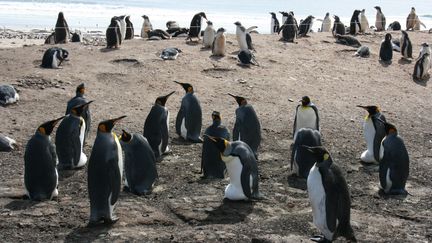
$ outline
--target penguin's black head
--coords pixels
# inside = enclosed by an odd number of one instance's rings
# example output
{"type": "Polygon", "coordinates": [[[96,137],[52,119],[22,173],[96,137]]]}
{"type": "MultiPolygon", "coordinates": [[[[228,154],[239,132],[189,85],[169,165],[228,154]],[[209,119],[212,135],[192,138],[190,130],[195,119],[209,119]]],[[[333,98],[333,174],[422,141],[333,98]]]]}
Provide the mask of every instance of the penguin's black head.
{"type": "Polygon", "coordinates": [[[203,12],[201,12],[196,15],[198,15],[207,20],[206,14],[203,12]]]}
{"type": "Polygon", "coordinates": [[[59,118],[54,120],[49,121],[44,123],[38,127],[37,132],[43,135],[50,136],[54,128],[59,121],[65,117],[66,116],[63,116],[59,118]]]}
{"type": "Polygon", "coordinates": [[[64,16],[63,12],[59,12],[58,15],[58,19],[63,20],[64,20],[64,16]]]}
{"type": "Polygon", "coordinates": [[[237,20],[234,24],[237,26],[241,26],[241,23],[238,21],[237,20]]]}
{"type": "Polygon", "coordinates": [[[325,17],[329,17],[329,12],[327,12],[325,16],[325,17]]]}
{"type": "Polygon", "coordinates": [[[340,20],[340,18],[336,15],[333,16],[335,20],[335,22],[339,22],[340,20]]]}
{"type": "Polygon", "coordinates": [[[229,93],[227,94],[229,95],[236,99],[237,102],[239,106],[246,105],[247,103],[247,102],[246,98],[240,96],[236,96],[229,93]]]}
{"type": "Polygon", "coordinates": [[[174,91],[173,91],[167,95],[158,97],[155,102],[157,104],[162,105],[160,106],[165,106],[166,102],[169,97],[170,96],[174,93],[176,92],[174,91]]]}
{"type": "Polygon", "coordinates": [[[213,25],[214,24],[210,21],[205,22],[209,25],[213,25]]]}
{"type": "Polygon", "coordinates": [[[67,50],[60,48],[59,49],[59,58],[60,60],[64,60],[67,59],[68,55],[69,57],[69,52],[67,50]]]}
{"type": "Polygon", "coordinates": [[[270,12],[270,14],[274,17],[277,15],[273,12],[270,12]]]}
{"type": "Polygon", "coordinates": [[[331,160],[331,157],[329,153],[325,147],[324,146],[320,146],[312,147],[304,145],[300,145],[303,147],[313,154],[316,160],[318,168],[320,163],[331,160]]]}
{"type": "Polygon", "coordinates": [[[411,9],[412,12],[415,12],[415,8],[413,6],[411,9]]]}
{"type": "Polygon", "coordinates": [[[220,153],[224,153],[225,149],[228,147],[229,141],[224,139],[225,138],[217,137],[213,137],[206,134],[203,135],[206,137],[215,144],[218,149],[219,149],[220,153]]]}
{"type": "Polygon", "coordinates": [[[371,116],[379,112],[380,112],[380,111],[379,107],[375,106],[363,106],[359,105],[356,107],[359,107],[364,109],[368,111],[369,115],[371,115],[371,116]]]}
{"type": "Polygon", "coordinates": [[[388,32],[385,36],[385,40],[386,42],[390,42],[392,38],[391,34],[389,33],[388,32]]]}
{"type": "Polygon", "coordinates": [[[118,18],[115,16],[111,18],[111,25],[116,25],[117,23],[118,18]]]}
{"type": "Polygon", "coordinates": [[[359,10],[354,10],[354,11],[353,15],[356,16],[358,16],[359,15],[361,11],[359,10]]]}
{"type": "Polygon", "coordinates": [[[219,28],[217,31],[217,33],[223,33],[227,31],[223,28],[219,28]]]}
{"type": "Polygon", "coordinates": [[[302,104],[302,106],[308,106],[311,102],[309,97],[307,96],[303,96],[301,100],[300,101],[302,104]]]}
{"type": "Polygon", "coordinates": [[[71,109],[71,113],[77,116],[81,116],[84,111],[88,108],[89,104],[93,102],[94,101],[90,101],[86,103],[81,105],[76,106],[71,109]]]}
{"type": "Polygon", "coordinates": [[[397,134],[397,130],[395,126],[394,125],[390,123],[384,122],[385,130],[385,131],[387,135],[395,133],[397,134]]]}
{"type": "Polygon", "coordinates": [[[217,111],[213,111],[212,116],[212,120],[215,121],[220,121],[221,119],[220,113],[217,111]]]}
{"type": "Polygon", "coordinates": [[[428,43],[422,43],[421,46],[424,47],[429,47],[428,43]]]}
{"type": "Polygon", "coordinates": [[[115,124],[122,119],[126,117],[127,116],[123,116],[116,118],[100,122],[98,126],[98,130],[99,132],[110,133],[112,130],[115,124]]]}
{"type": "Polygon", "coordinates": [[[289,14],[290,15],[294,17],[294,12],[292,11],[290,11],[289,14]]]}
{"type": "Polygon", "coordinates": [[[173,81],[178,84],[179,84],[183,87],[187,94],[188,93],[193,93],[194,91],[193,86],[191,84],[187,83],[182,83],[177,81],[173,81]]]}
{"type": "Polygon", "coordinates": [[[129,15],[125,17],[125,20],[130,20],[130,16],[129,15]]]}
{"type": "Polygon", "coordinates": [[[122,141],[127,143],[131,141],[132,139],[132,135],[124,130],[122,130],[122,134],[120,138],[121,140],[122,141]]]}
{"type": "Polygon", "coordinates": [[[365,9],[362,9],[361,12],[364,13],[365,13],[365,9]]]}
{"type": "Polygon", "coordinates": [[[85,85],[86,84],[82,83],[81,84],[77,86],[76,90],[76,94],[78,95],[82,95],[81,96],[85,94],[85,85]]]}
{"type": "Polygon", "coordinates": [[[373,7],[379,12],[381,12],[381,8],[378,6],[373,7]]]}
{"type": "Polygon", "coordinates": [[[143,18],[147,20],[149,19],[147,15],[142,15],[142,19],[143,18]]]}

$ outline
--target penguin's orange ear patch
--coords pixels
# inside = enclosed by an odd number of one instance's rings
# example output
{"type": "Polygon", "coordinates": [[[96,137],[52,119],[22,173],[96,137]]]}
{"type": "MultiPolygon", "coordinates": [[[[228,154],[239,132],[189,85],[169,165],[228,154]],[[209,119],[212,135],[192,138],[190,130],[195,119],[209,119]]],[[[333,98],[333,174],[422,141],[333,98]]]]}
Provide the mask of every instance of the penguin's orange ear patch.
{"type": "Polygon", "coordinates": [[[325,160],[328,160],[329,158],[329,154],[327,153],[326,152],[323,156],[324,161],[325,160]]]}
{"type": "Polygon", "coordinates": [[[41,127],[39,127],[38,130],[41,134],[46,134],[45,128],[41,127]]]}
{"type": "Polygon", "coordinates": [[[193,90],[193,88],[192,87],[188,87],[188,92],[192,92],[193,90]]]}
{"type": "Polygon", "coordinates": [[[229,141],[225,139],[224,140],[224,145],[226,149],[228,146],[229,141]]]}
{"type": "Polygon", "coordinates": [[[104,124],[100,124],[102,125],[99,125],[99,131],[103,132],[107,132],[106,126],[104,124]]]}

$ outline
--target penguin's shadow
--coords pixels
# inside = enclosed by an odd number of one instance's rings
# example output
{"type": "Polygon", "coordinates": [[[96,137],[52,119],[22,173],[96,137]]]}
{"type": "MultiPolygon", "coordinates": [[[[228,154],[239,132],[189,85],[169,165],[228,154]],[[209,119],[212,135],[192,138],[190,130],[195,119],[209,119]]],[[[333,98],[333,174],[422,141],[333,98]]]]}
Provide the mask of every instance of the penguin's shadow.
{"type": "Polygon", "coordinates": [[[121,49],[119,48],[101,48],[100,51],[101,52],[103,53],[115,51],[121,49]]]}
{"type": "Polygon", "coordinates": [[[188,140],[186,140],[180,137],[176,137],[171,139],[171,143],[175,145],[191,145],[196,143],[188,140]]]}
{"type": "Polygon", "coordinates": [[[211,48],[206,47],[202,47],[201,46],[200,51],[211,51],[211,48]]]}
{"type": "Polygon", "coordinates": [[[113,225],[105,224],[101,224],[93,227],[85,226],[83,226],[76,228],[66,236],[64,242],[93,242],[97,240],[103,240],[103,236],[104,237],[108,234],[109,230],[113,227],[113,225]]]}
{"type": "Polygon", "coordinates": [[[404,194],[387,194],[381,189],[379,189],[377,193],[379,197],[380,197],[385,200],[393,199],[398,200],[402,200],[402,201],[406,199],[409,194],[408,193],[404,194]]]}
{"type": "Polygon", "coordinates": [[[187,39],[186,44],[192,46],[196,46],[200,44],[200,41],[196,40],[195,41],[189,40],[188,41],[187,39]]]}
{"type": "Polygon", "coordinates": [[[384,67],[387,67],[392,64],[392,61],[386,61],[388,62],[380,60],[379,59],[379,63],[384,67]]]}
{"type": "Polygon", "coordinates": [[[307,180],[303,178],[298,176],[295,174],[289,174],[287,178],[288,185],[293,188],[296,188],[302,190],[307,190],[307,180]]]}
{"type": "Polygon", "coordinates": [[[58,172],[59,177],[59,181],[62,181],[71,177],[80,169],[70,170],[65,170],[59,169],[58,172]]]}
{"type": "Polygon", "coordinates": [[[413,63],[411,62],[413,61],[404,58],[400,58],[398,62],[398,64],[404,65],[409,64],[413,63]]]}
{"type": "Polygon", "coordinates": [[[27,199],[24,198],[24,195],[22,200],[16,200],[12,201],[4,206],[5,208],[10,210],[13,211],[25,210],[30,208],[42,202],[40,201],[35,201],[27,199]]]}
{"type": "Polygon", "coordinates": [[[200,221],[199,225],[223,224],[234,224],[239,223],[244,221],[248,215],[252,213],[254,206],[254,201],[232,201],[228,199],[224,199],[221,205],[215,209],[211,211],[209,211],[207,216],[204,220],[200,221]]]}
{"type": "Polygon", "coordinates": [[[220,56],[210,55],[209,58],[215,61],[218,61],[224,58],[224,56],[220,56]]]}

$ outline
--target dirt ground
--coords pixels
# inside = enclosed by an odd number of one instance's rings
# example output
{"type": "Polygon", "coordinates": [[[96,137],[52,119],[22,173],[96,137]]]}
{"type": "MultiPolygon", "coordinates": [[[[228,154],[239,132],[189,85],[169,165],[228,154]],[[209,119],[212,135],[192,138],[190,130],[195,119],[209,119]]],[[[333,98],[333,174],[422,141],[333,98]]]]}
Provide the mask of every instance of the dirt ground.
{"type": "MultiPolygon", "coordinates": [[[[186,44],[184,38],[161,41],[145,41],[141,39],[126,41],[117,51],[105,51],[103,46],[94,46],[72,43],[61,45],[70,52],[70,60],[59,70],[43,69],[39,67],[43,53],[49,46],[37,45],[0,50],[0,63],[1,83],[14,84],[19,91],[21,100],[17,104],[0,108],[0,132],[16,139],[20,145],[14,152],[0,154],[0,234],[4,242],[29,241],[54,241],[77,242],[104,241],[251,242],[309,242],[309,237],[319,232],[312,222],[311,208],[308,199],[305,180],[292,178],[289,163],[293,118],[298,99],[307,94],[319,108],[323,142],[345,174],[352,197],[352,223],[357,239],[362,242],[432,242],[432,144],[431,85],[426,82],[417,84],[411,77],[415,62],[400,61],[401,53],[394,52],[393,64],[385,67],[378,62],[379,45],[385,33],[357,37],[362,43],[369,46],[372,53],[370,58],[353,58],[354,48],[334,43],[334,39],[328,33],[312,33],[311,37],[299,39],[297,44],[279,42],[276,35],[253,35],[256,51],[255,55],[260,65],[246,68],[237,65],[236,54],[238,46],[234,35],[228,35],[227,57],[219,58],[210,57],[210,50],[202,50],[200,45],[186,44]],[[87,87],[87,99],[96,101],[90,105],[93,121],[90,138],[84,152],[90,156],[98,121],[123,115],[129,116],[114,128],[118,134],[123,128],[142,134],[144,121],[156,97],[177,91],[166,103],[170,113],[170,146],[173,151],[157,164],[159,178],[151,195],[139,197],[128,193],[122,193],[115,210],[120,219],[113,227],[88,228],[89,204],[87,189],[87,169],[60,174],[59,196],[56,200],[37,203],[21,199],[23,192],[23,160],[26,143],[41,123],[64,114],[66,103],[74,94],[76,86],[84,81],[87,87]],[[204,128],[211,124],[211,112],[216,110],[221,112],[223,123],[232,131],[237,105],[234,99],[226,95],[228,92],[245,96],[254,107],[261,122],[263,138],[258,162],[260,191],[267,199],[253,202],[231,202],[223,200],[223,191],[229,180],[202,180],[200,172],[201,144],[188,144],[175,135],[174,122],[184,91],[174,80],[192,83],[202,106],[204,128]],[[366,112],[355,105],[379,105],[389,121],[396,125],[407,147],[410,157],[410,174],[407,186],[408,197],[383,197],[378,194],[378,167],[365,167],[358,160],[366,146],[362,131],[362,124],[366,112]],[[163,61],[158,56],[164,47],[177,47],[183,50],[176,61],[163,61]]],[[[410,32],[415,58],[418,54],[421,42],[432,42],[432,34],[410,32]]],[[[392,32],[394,38],[401,35],[397,32],[392,32]]],[[[342,237],[335,242],[345,242],[342,237]]]]}

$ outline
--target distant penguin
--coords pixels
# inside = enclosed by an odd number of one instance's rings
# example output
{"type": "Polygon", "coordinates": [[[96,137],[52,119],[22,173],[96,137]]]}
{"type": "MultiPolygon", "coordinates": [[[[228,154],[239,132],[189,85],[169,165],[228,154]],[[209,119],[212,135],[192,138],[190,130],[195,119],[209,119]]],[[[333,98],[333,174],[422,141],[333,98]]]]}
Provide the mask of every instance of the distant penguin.
{"type": "Polygon", "coordinates": [[[46,37],[44,44],[46,44],[47,46],[47,44],[51,45],[55,44],[55,32],[52,33],[46,37]]]}
{"type": "Polygon", "coordinates": [[[239,66],[240,65],[248,66],[253,65],[258,65],[258,63],[255,58],[255,57],[251,51],[247,50],[241,50],[238,54],[238,59],[240,62],[239,66]]]}
{"type": "Polygon", "coordinates": [[[63,12],[59,12],[55,28],[55,43],[58,44],[66,43],[69,41],[70,37],[70,31],[67,23],[64,17],[64,16],[63,12]]]}
{"type": "Polygon", "coordinates": [[[331,242],[339,236],[344,236],[349,242],[357,242],[350,222],[350,216],[351,200],[348,186],[342,172],[338,166],[334,164],[332,158],[327,150],[323,147],[306,147],[315,157],[316,162],[310,171],[307,180],[307,189],[310,202],[312,208],[313,222],[323,235],[312,238],[313,241],[320,242],[331,242]]]}
{"type": "Polygon", "coordinates": [[[205,30],[204,29],[203,44],[205,48],[211,48],[214,40],[215,38],[216,32],[214,28],[213,29],[213,24],[211,21],[207,21],[207,26],[205,30]]]}
{"type": "Polygon", "coordinates": [[[348,35],[341,35],[337,34],[335,35],[336,41],[337,43],[350,46],[356,47],[360,47],[361,45],[361,44],[355,37],[348,35]]]}
{"type": "Polygon", "coordinates": [[[391,194],[395,195],[400,194],[407,194],[405,187],[409,174],[409,156],[403,140],[398,134],[397,130],[395,126],[389,123],[385,123],[385,127],[386,135],[381,144],[379,153],[380,155],[379,171],[380,185],[383,190],[386,194],[391,194]]]}
{"type": "Polygon", "coordinates": [[[280,25],[276,15],[274,12],[270,12],[271,16],[271,20],[270,31],[271,34],[278,33],[280,25]]]}
{"type": "Polygon", "coordinates": [[[130,15],[126,16],[125,20],[126,24],[126,28],[125,39],[129,40],[134,38],[134,28],[132,22],[130,20],[130,16],[128,16],[130,15]]]}
{"type": "Polygon", "coordinates": [[[156,30],[149,31],[148,30],[147,35],[150,41],[151,40],[159,40],[163,39],[163,40],[167,39],[171,39],[171,35],[167,32],[163,30],[159,29],[154,29],[156,30]]]}
{"type": "Polygon", "coordinates": [[[202,112],[200,103],[197,97],[195,96],[193,86],[188,83],[181,83],[177,81],[173,81],[182,86],[186,92],[185,96],[182,99],[181,106],[176,118],[176,133],[184,139],[196,143],[202,142],[200,135],[202,123],[202,112]]]}
{"type": "Polygon", "coordinates": [[[261,142],[261,127],[260,122],[256,113],[252,105],[248,104],[247,100],[243,97],[230,94],[227,94],[234,98],[239,106],[235,112],[236,116],[236,120],[234,125],[233,134],[233,141],[239,140],[244,142],[248,144],[257,157],[257,152],[261,142]]]}
{"type": "Polygon", "coordinates": [[[370,51],[368,46],[362,46],[358,48],[355,54],[355,56],[363,57],[364,58],[368,58],[370,55],[370,51]]]}
{"type": "Polygon", "coordinates": [[[283,41],[290,42],[294,43],[297,37],[298,28],[296,24],[296,21],[293,15],[292,14],[288,14],[286,22],[283,24],[279,30],[279,34],[282,30],[282,37],[283,41]]]}
{"type": "Polygon", "coordinates": [[[364,8],[361,12],[360,17],[360,32],[362,33],[366,33],[366,32],[369,28],[369,23],[367,18],[365,14],[365,10],[364,8]]]}
{"type": "Polygon", "coordinates": [[[376,11],[377,9],[375,25],[377,31],[384,31],[386,26],[386,19],[383,13],[382,12],[381,8],[379,6],[375,6],[376,11]]]}
{"type": "MultiPolygon", "coordinates": [[[[76,95],[67,102],[67,106],[65,114],[66,115],[70,114],[73,107],[74,107],[85,104],[88,102],[84,95],[86,90],[85,85],[86,84],[82,83],[76,87],[76,95]]],[[[91,113],[89,107],[90,106],[85,106],[83,111],[81,115],[85,122],[85,126],[86,130],[85,131],[84,144],[88,137],[89,131],[90,131],[91,121],[91,113]]]]}
{"type": "Polygon", "coordinates": [[[167,21],[166,26],[168,30],[178,29],[180,28],[179,24],[175,21],[167,21]]]}
{"type": "Polygon", "coordinates": [[[15,103],[19,100],[19,95],[15,89],[12,85],[0,85],[0,105],[3,106],[4,106],[15,103]]]}
{"type": "Polygon", "coordinates": [[[215,111],[212,114],[212,119],[213,123],[205,130],[205,134],[203,143],[201,161],[201,170],[204,178],[224,178],[224,173],[226,168],[225,164],[222,160],[219,149],[215,145],[208,136],[215,137],[219,137],[229,141],[230,139],[230,135],[228,130],[225,126],[221,124],[221,117],[219,112],[215,111]]]}
{"type": "Polygon", "coordinates": [[[46,50],[43,56],[42,61],[41,67],[46,68],[50,68],[59,69],[63,61],[67,60],[69,53],[68,51],[62,48],[53,47],[46,50]]]}
{"type": "Polygon", "coordinates": [[[114,214],[114,207],[120,195],[123,172],[123,158],[122,149],[118,138],[112,130],[115,124],[126,116],[121,117],[104,121],[99,123],[98,128],[97,135],[93,146],[88,165],[88,190],[90,202],[90,214],[89,225],[95,225],[101,221],[105,223],[111,224],[115,223],[118,219],[114,214]]]}
{"type": "Polygon", "coordinates": [[[231,200],[245,200],[258,199],[262,197],[259,192],[258,187],[258,170],[257,161],[253,152],[247,144],[241,141],[230,142],[222,138],[208,136],[209,139],[215,144],[219,151],[223,162],[225,163],[229,178],[229,183],[225,189],[224,198],[231,200]]]}
{"type": "Polygon", "coordinates": [[[107,48],[119,48],[122,42],[122,38],[120,28],[120,23],[117,17],[113,17],[109,26],[106,31],[106,36],[107,48]]]}
{"type": "Polygon", "coordinates": [[[160,57],[164,60],[175,60],[178,56],[178,54],[182,52],[179,48],[166,48],[161,52],[160,57]]]}
{"type": "Polygon", "coordinates": [[[249,50],[249,49],[253,50],[252,41],[250,34],[248,32],[242,24],[238,21],[234,23],[236,26],[236,37],[240,50],[249,50]]]}
{"type": "Polygon", "coordinates": [[[16,143],[17,142],[13,139],[2,134],[0,134],[0,152],[9,152],[15,149],[16,143]]]}
{"type": "Polygon", "coordinates": [[[393,21],[395,22],[390,23],[387,29],[388,30],[392,31],[392,30],[394,31],[401,30],[401,26],[399,22],[397,21],[393,21]]]}
{"type": "Polygon", "coordinates": [[[77,43],[75,42],[81,42],[81,36],[80,32],[74,32],[76,33],[72,33],[71,42],[77,43]]]}
{"type": "Polygon", "coordinates": [[[431,55],[429,47],[427,43],[423,43],[422,46],[423,50],[420,53],[420,55],[415,64],[413,75],[414,80],[424,80],[429,75],[428,73],[431,67],[431,55]]]}
{"type": "Polygon", "coordinates": [[[166,95],[157,97],[155,103],[152,107],[145,121],[143,135],[148,141],[155,155],[155,158],[158,159],[165,153],[169,152],[168,141],[169,143],[169,112],[165,105],[168,99],[174,92],[174,91],[166,95]]]}
{"type": "Polygon", "coordinates": [[[369,163],[377,163],[379,160],[379,150],[381,142],[385,135],[384,124],[379,120],[386,121],[385,116],[382,114],[377,106],[362,106],[356,106],[365,109],[368,113],[364,121],[363,126],[363,131],[367,146],[367,150],[362,153],[360,158],[362,162],[369,163]]]}
{"type": "Polygon", "coordinates": [[[313,147],[317,146],[321,146],[321,135],[319,131],[309,128],[301,128],[298,132],[292,149],[291,162],[291,170],[298,176],[300,176],[306,179],[308,176],[310,170],[316,161],[315,156],[308,151],[304,146],[309,146],[313,147]]]}
{"type": "Polygon", "coordinates": [[[119,27],[121,35],[121,37],[122,43],[125,39],[126,35],[126,29],[127,25],[126,22],[125,18],[126,20],[126,15],[121,15],[123,16],[118,16],[117,19],[119,22],[119,27]]]}
{"type": "Polygon", "coordinates": [[[50,136],[55,126],[63,117],[46,122],[39,126],[34,135],[31,137],[26,146],[24,157],[24,182],[26,194],[31,200],[35,200],[37,201],[49,199],[50,200],[58,195],[57,185],[58,187],[58,173],[56,167],[58,161],[55,146],[51,140],[50,136]]]}
{"type": "Polygon", "coordinates": [[[343,35],[345,35],[346,32],[344,24],[341,22],[339,17],[335,15],[334,14],[334,19],[335,19],[332,31],[333,36],[336,36],[336,34],[343,35]]]}
{"type": "Polygon", "coordinates": [[[402,55],[405,59],[412,58],[412,45],[409,37],[407,32],[402,30],[402,35],[400,39],[400,45],[401,49],[400,51],[402,55]]]}
{"type": "Polygon", "coordinates": [[[123,130],[120,141],[122,147],[125,155],[124,165],[125,171],[125,190],[138,195],[146,195],[151,193],[153,185],[158,175],[156,167],[156,158],[146,138],[142,135],[137,133],[131,134],[123,130]]]}
{"type": "Polygon", "coordinates": [[[393,52],[392,37],[390,33],[386,33],[384,41],[381,43],[380,52],[380,60],[385,63],[391,63],[392,58],[393,56],[393,52]]]}
{"type": "Polygon", "coordinates": [[[144,38],[148,38],[149,36],[148,37],[148,32],[153,30],[153,28],[148,16],[147,15],[143,15],[142,17],[143,19],[143,23],[141,31],[141,37],[144,38]]]}
{"type": "Polygon", "coordinates": [[[327,12],[325,16],[323,22],[322,20],[321,32],[330,32],[332,23],[332,21],[330,17],[330,14],[327,12]]]}
{"type": "Polygon", "coordinates": [[[300,23],[298,34],[299,37],[306,37],[309,32],[310,32],[312,28],[313,22],[314,17],[311,15],[310,14],[307,18],[300,23]]]}
{"type": "Polygon", "coordinates": [[[87,160],[87,156],[84,154],[83,150],[86,128],[86,123],[82,116],[82,115],[86,110],[89,105],[92,101],[76,106],[71,109],[71,113],[66,116],[62,121],[57,129],[55,142],[56,146],[56,151],[58,156],[59,166],[58,164],[59,169],[64,170],[77,169],[82,167],[86,164],[87,160]]]}
{"type": "Polygon", "coordinates": [[[416,25],[419,20],[418,15],[417,17],[416,11],[414,7],[412,7],[410,12],[407,18],[406,23],[406,31],[411,30],[415,30],[416,25]]]}
{"type": "Polygon", "coordinates": [[[352,17],[350,21],[350,35],[356,35],[359,31],[360,33],[361,27],[360,16],[359,16],[361,12],[360,10],[354,10],[352,17]]]}
{"type": "Polygon", "coordinates": [[[212,45],[212,55],[215,56],[225,56],[226,48],[226,40],[225,29],[223,28],[219,28],[217,31],[215,38],[212,45]]]}
{"type": "MultiPolygon", "coordinates": [[[[278,12],[281,14],[282,14],[282,25],[286,23],[286,21],[288,18],[288,12],[282,11],[278,12]]],[[[279,30],[280,32],[280,29],[279,30]]]]}
{"type": "Polygon", "coordinates": [[[302,102],[296,108],[295,118],[294,119],[293,132],[293,136],[294,140],[295,140],[297,132],[302,128],[309,128],[320,131],[319,124],[319,116],[317,107],[313,104],[308,96],[304,96],[299,102],[302,102]]]}
{"type": "Polygon", "coordinates": [[[192,38],[198,38],[198,40],[200,40],[201,24],[202,18],[206,19],[207,21],[207,18],[204,12],[200,12],[196,14],[195,14],[191,21],[190,26],[188,37],[189,40],[192,41],[192,38]]]}

